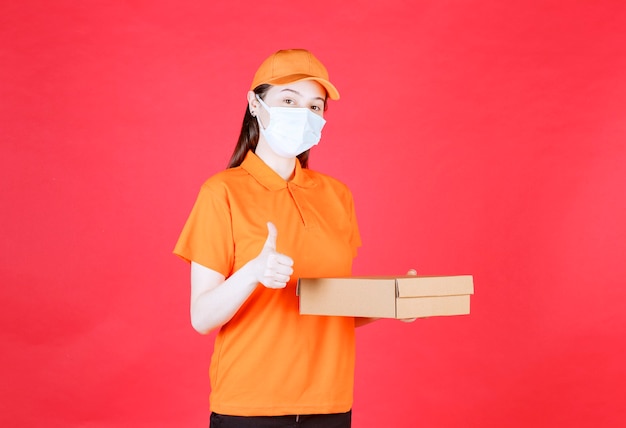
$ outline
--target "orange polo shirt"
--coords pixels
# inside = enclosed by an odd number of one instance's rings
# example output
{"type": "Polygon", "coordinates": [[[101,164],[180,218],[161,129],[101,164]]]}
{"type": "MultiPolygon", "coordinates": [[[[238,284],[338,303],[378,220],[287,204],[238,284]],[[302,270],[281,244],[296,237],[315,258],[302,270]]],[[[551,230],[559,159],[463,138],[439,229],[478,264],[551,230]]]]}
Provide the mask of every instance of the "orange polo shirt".
{"type": "Polygon", "coordinates": [[[294,178],[286,182],[253,153],[249,152],[241,166],[220,172],[204,183],[173,252],[186,260],[196,262],[228,277],[260,253],[267,237],[267,221],[273,222],[278,229],[277,251],[294,258],[294,272],[286,288],[277,290],[266,288],[260,284],[231,320],[220,329],[217,335],[210,368],[211,387],[210,404],[211,410],[218,413],[243,416],[258,416],[346,412],[352,408],[355,352],[354,319],[349,317],[300,316],[295,288],[298,277],[349,276],[357,247],[361,244],[351,192],[345,185],[326,175],[302,168],[297,161],[294,178]]]}

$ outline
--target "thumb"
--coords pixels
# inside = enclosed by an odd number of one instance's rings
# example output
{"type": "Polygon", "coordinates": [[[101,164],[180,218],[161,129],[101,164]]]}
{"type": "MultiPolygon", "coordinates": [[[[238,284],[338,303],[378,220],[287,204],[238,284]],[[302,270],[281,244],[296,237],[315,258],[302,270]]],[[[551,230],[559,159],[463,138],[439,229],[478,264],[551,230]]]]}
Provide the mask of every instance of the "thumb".
{"type": "Polygon", "coordinates": [[[267,239],[264,245],[264,248],[268,248],[272,250],[276,250],[276,248],[277,230],[275,226],[272,222],[268,222],[267,225],[268,230],[268,234],[267,239]]]}

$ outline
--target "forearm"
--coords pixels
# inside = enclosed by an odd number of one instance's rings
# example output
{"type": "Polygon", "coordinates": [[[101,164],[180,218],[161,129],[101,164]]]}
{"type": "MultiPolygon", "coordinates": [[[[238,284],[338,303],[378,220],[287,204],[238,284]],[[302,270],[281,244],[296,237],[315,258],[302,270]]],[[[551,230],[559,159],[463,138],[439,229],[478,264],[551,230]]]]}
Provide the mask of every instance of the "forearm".
{"type": "MultiPolygon", "coordinates": [[[[228,322],[253,292],[258,285],[258,281],[254,275],[250,266],[248,263],[228,278],[215,287],[207,290],[193,297],[190,308],[192,325],[195,330],[202,334],[206,334],[228,322]]],[[[198,278],[194,278],[194,273],[192,269],[192,282],[202,280],[198,278]]]]}

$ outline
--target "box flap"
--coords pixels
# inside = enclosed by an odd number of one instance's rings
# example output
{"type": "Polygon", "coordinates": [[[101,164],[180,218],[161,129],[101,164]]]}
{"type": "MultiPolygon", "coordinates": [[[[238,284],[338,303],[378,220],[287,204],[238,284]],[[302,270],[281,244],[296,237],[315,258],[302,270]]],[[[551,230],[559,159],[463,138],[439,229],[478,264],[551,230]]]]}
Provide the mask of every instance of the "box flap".
{"type": "Polygon", "coordinates": [[[473,279],[472,275],[460,275],[456,276],[404,276],[396,278],[397,297],[424,297],[439,296],[462,295],[468,295],[474,293],[473,279]]]}

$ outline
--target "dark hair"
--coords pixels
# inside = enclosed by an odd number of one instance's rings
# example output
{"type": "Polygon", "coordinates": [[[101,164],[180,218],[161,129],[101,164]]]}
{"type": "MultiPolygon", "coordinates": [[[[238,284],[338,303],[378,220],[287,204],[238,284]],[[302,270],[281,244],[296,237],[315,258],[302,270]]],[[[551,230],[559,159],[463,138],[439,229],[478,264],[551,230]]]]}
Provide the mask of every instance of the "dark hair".
{"type": "MultiPolygon", "coordinates": [[[[250,112],[248,105],[246,105],[245,113],[239,137],[237,143],[227,167],[231,168],[239,166],[244,160],[246,155],[249,150],[255,151],[259,138],[259,129],[257,120],[250,112]]],[[[254,89],[254,93],[263,99],[268,91],[273,85],[263,84],[258,86],[254,89]]],[[[308,150],[297,156],[303,168],[308,168],[309,150],[308,150]]]]}

